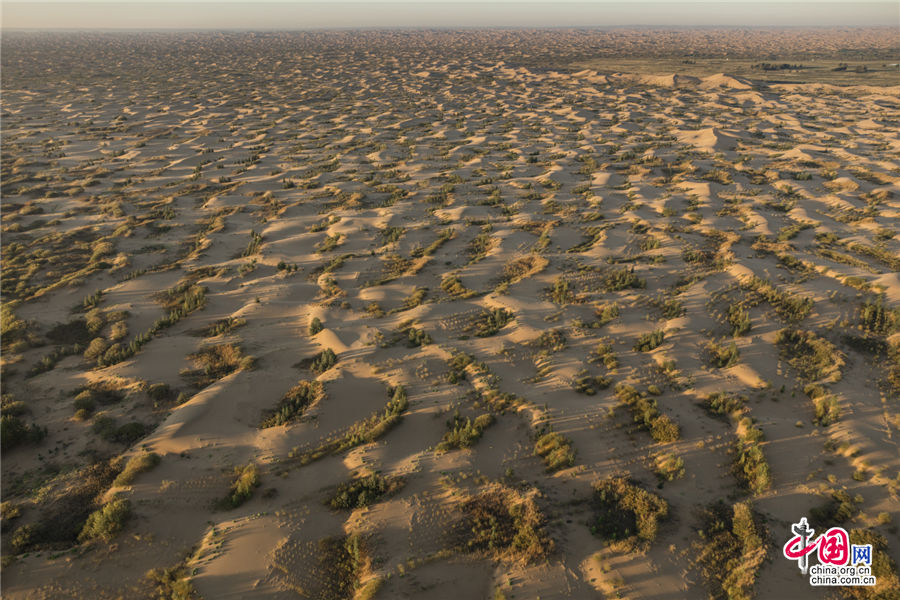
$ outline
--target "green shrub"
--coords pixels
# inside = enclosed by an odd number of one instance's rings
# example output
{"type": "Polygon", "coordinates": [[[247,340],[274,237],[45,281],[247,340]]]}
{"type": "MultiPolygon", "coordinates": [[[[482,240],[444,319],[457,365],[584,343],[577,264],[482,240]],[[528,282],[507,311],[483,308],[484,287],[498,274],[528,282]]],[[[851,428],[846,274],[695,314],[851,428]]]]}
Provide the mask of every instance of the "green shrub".
{"type": "Polygon", "coordinates": [[[454,413],[453,417],[447,422],[448,431],[444,434],[441,441],[436,448],[440,451],[448,451],[455,448],[467,448],[471,446],[479,440],[484,430],[494,422],[494,418],[491,414],[487,413],[480,415],[473,420],[470,418],[463,418],[457,409],[454,413]]]}
{"type": "Polygon", "coordinates": [[[558,277],[555,281],[549,293],[552,301],[558,304],[563,305],[575,302],[575,294],[570,288],[569,281],[562,277],[558,277]]]}
{"type": "Polygon", "coordinates": [[[737,337],[742,336],[749,332],[751,328],[751,320],[748,311],[740,304],[731,304],[728,308],[726,319],[728,323],[732,326],[732,336],[737,337]]]}
{"type": "Polygon", "coordinates": [[[228,509],[232,509],[238,507],[250,499],[254,491],[260,484],[260,480],[256,464],[250,463],[246,465],[235,467],[233,473],[233,479],[230,490],[229,495],[219,503],[221,508],[228,509]]]}
{"type": "Polygon", "coordinates": [[[655,331],[644,334],[640,336],[634,346],[634,351],[646,352],[650,351],[662,345],[665,337],[665,332],[662,330],[655,330],[655,331]]]}
{"type": "Polygon", "coordinates": [[[113,485],[118,486],[130,485],[139,474],[147,471],[153,468],[159,464],[161,460],[158,454],[151,452],[142,452],[131,457],[122,471],[114,480],[113,485]]]}
{"type": "Polygon", "coordinates": [[[332,349],[328,348],[312,357],[302,360],[297,366],[308,369],[317,374],[322,374],[334,366],[338,360],[337,356],[332,349]]]}
{"type": "Polygon", "coordinates": [[[535,454],[542,457],[548,471],[552,472],[573,466],[575,462],[575,451],[570,440],[561,434],[554,432],[549,432],[539,436],[535,443],[535,454]]]}
{"type": "Polygon", "coordinates": [[[608,388],[612,381],[609,377],[601,376],[589,376],[586,370],[581,370],[576,376],[574,387],[577,392],[589,395],[594,395],[599,390],[608,388]]]}
{"type": "Polygon", "coordinates": [[[564,331],[560,329],[555,329],[542,332],[535,343],[536,346],[550,352],[558,352],[566,348],[567,342],[564,331]]]}
{"type": "Polygon", "coordinates": [[[402,484],[398,479],[391,480],[377,473],[373,473],[367,476],[340,485],[335,494],[326,502],[332,509],[350,510],[370,506],[386,495],[396,492],[402,484]]]}
{"type": "Polygon", "coordinates": [[[900,309],[884,307],[884,296],[879,296],[874,302],[868,301],[860,309],[860,322],[863,329],[871,333],[879,335],[890,335],[900,330],[900,309]]]}
{"type": "Polygon", "coordinates": [[[838,421],[841,415],[841,411],[839,403],[836,397],[829,393],[821,386],[814,384],[805,385],[804,391],[813,403],[814,411],[814,422],[821,426],[826,427],[838,421]]]}
{"type": "Polygon", "coordinates": [[[839,381],[841,377],[841,368],[844,364],[843,357],[833,344],[809,331],[786,328],[779,331],[776,336],[776,343],[780,349],[782,358],[797,370],[803,378],[809,381],[827,380],[832,381],[839,381]]]}
{"type": "Polygon", "coordinates": [[[685,472],[683,459],[671,453],[667,453],[656,456],[654,467],[654,471],[658,479],[661,483],[664,481],[672,481],[677,478],[683,477],[685,472]]]}
{"type": "Polygon", "coordinates": [[[617,303],[610,303],[608,304],[603,304],[595,309],[595,315],[597,319],[597,326],[600,327],[610,322],[619,316],[619,307],[617,303]]]}
{"type": "Polygon", "coordinates": [[[466,332],[470,332],[479,337],[488,337],[494,335],[515,318],[514,313],[502,308],[496,308],[489,311],[485,311],[474,319],[465,329],[466,332]]]}
{"type": "Polygon", "coordinates": [[[872,548],[872,575],[876,577],[877,582],[875,586],[856,586],[839,588],[842,597],[851,600],[892,600],[900,597],[900,577],[897,565],[891,556],[887,539],[875,531],[866,529],[851,529],[849,535],[851,544],[860,545],[870,544],[872,548]]]}
{"type": "Polygon", "coordinates": [[[764,563],[767,555],[766,532],[761,523],[761,519],[753,511],[749,503],[739,502],[730,507],[720,502],[707,507],[701,514],[702,528],[700,532],[701,540],[695,545],[701,572],[710,590],[710,597],[734,600],[751,600],[757,574],[764,563]]]}
{"type": "Polygon", "coordinates": [[[706,347],[711,365],[717,368],[728,368],[738,363],[739,359],[739,352],[735,343],[733,341],[728,347],[724,347],[712,342],[710,342],[706,347]]]}
{"type": "Polygon", "coordinates": [[[122,529],[131,515],[130,500],[117,498],[110,501],[97,511],[91,513],[79,535],[79,541],[88,541],[97,539],[110,540],[122,529]]]}
{"type": "Polygon", "coordinates": [[[744,280],[740,285],[745,289],[753,292],[772,306],[780,318],[787,322],[798,322],[806,318],[810,313],[814,304],[811,298],[781,292],[771,282],[753,276],[744,280]]]}
{"type": "Polygon", "coordinates": [[[37,444],[47,436],[47,429],[36,424],[26,424],[22,419],[17,416],[7,414],[3,414],[0,418],[0,448],[5,452],[23,444],[37,444]]]}
{"type": "Polygon", "coordinates": [[[638,392],[634,387],[626,384],[618,384],[615,391],[620,401],[629,407],[633,415],[634,421],[650,433],[651,437],[658,442],[668,442],[677,441],[680,437],[680,431],[678,425],[671,420],[667,415],[661,415],[658,410],[656,400],[638,392]]]}
{"type": "Polygon", "coordinates": [[[146,573],[145,577],[154,588],[155,593],[154,600],[191,600],[197,596],[189,578],[187,570],[182,564],[175,567],[152,569],[146,573]]]}
{"type": "Polygon", "coordinates": [[[723,416],[728,417],[736,413],[740,413],[744,411],[747,400],[746,396],[738,395],[726,392],[716,392],[709,395],[703,405],[709,413],[715,416],[723,416]]]}
{"type": "Polygon", "coordinates": [[[148,427],[142,423],[138,422],[131,422],[118,426],[114,418],[107,416],[98,416],[94,421],[92,427],[92,431],[105,441],[112,443],[116,443],[130,446],[148,433],[148,427]]]}
{"type": "Polygon", "coordinates": [[[591,523],[591,532],[611,542],[627,540],[634,537],[650,543],[656,538],[660,521],[668,517],[668,505],[664,499],[643,489],[635,482],[622,477],[611,477],[595,484],[591,504],[593,512],[591,523]]]}
{"type": "Polygon", "coordinates": [[[534,562],[547,556],[554,546],[545,533],[546,518],[539,510],[532,497],[522,497],[511,489],[504,486],[496,486],[463,503],[461,507],[464,517],[459,527],[460,549],[466,552],[485,553],[496,558],[512,558],[527,563],[534,562]]]}
{"type": "Polygon", "coordinates": [[[310,404],[321,398],[324,392],[324,387],[320,382],[303,380],[289,390],[281,399],[278,406],[264,418],[259,428],[266,428],[284,425],[298,419],[310,404]]]}
{"type": "Polygon", "coordinates": [[[634,274],[633,267],[631,269],[625,267],[613,270],[607,273],[603,278],[602,283],[605,289],[610,292],[619,291],[630,288],[637,289],[642,289],[646,287],[646,282],[634,274]]]}

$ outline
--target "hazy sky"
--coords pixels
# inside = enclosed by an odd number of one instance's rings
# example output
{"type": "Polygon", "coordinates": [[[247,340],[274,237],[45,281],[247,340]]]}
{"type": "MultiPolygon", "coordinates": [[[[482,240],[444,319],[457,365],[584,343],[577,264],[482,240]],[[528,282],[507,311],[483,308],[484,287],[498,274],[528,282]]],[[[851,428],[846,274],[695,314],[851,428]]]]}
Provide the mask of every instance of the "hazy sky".
{"type": "Polygon", "coordinates": [[[711,2],[647,1],[522,2],[511,0],[484,2],[463,2],[432,0],[398,2],[333,0],[329,2],[310,2],[291,0],[260,2],[206,0],[185,2],[118,0],[95,2],[30,0],[15,2],[2,2],[2,28],[73,29],[297,29],[363,27],[419,27],[494,26],[529,27],[651,25],[684,26],[688,25],[807,26],[840,25],[888,25],[900,28],[900,2],[826,2],[811,0],[773,2],[720,0],[711,2]]]}

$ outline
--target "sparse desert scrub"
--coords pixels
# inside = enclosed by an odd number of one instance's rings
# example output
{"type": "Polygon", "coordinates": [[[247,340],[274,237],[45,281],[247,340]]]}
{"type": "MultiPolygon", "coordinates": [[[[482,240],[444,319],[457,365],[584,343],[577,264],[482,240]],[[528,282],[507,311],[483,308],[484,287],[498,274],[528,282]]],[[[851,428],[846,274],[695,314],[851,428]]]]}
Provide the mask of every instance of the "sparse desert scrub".
{"type": "Polygon", "coordinates": [[[595,483],[591,504],[593,514],[590,526],[592,533],[610,542],[625,542],[629,547],[639,543],[650,543],[656,539],[660,522],[668,517],[668,505],[664,499],[642,488],[638,483],[621,476],[614,476],[595,483]]]}
{"type": "Polygon", "coordinates": [[[321,374],[332,368],[337,363],[338,358],[332,349],[328,348],[311,357],[304,359],[296,364],[299,368],[311,370],[314,374],[321,374]]]}
{"type": "Polygon", "coordinates": [[[546,519],[531,495],[524,495],[505,486],[496,485],[462,503],[463,520],[458,527],[458,548],[464,552],[485,554],[494,558],[531,563],[547,556],[554,549],[554,544],[545,531],[546,519]]]}
{"type": "Polygon", "coordinates": [[[634,348],[635,351],[644,352],[648,352],[662,345],[665,338],[665,331],[660,329],[641,335],[635,343],[634,348]]]}
{"type": "Polygon", "coordinates": [[[409,406],[408,396],[403,385],[388,389],[390,399],[383,410],[375,413],[366,419],[356,422],[345,430],[323,441],[314,447],[305,449],[296,447],[290,451],[289,458],[296,459],[300,464],[304,465],[328,455],[340,453],[359,445],[377,440],[400,422],[403,413],[409,406]]]}
{"type": "Polygon", "coordinates": [[[66,549],[76,544],[89,516],[101,507],[94,501],[106,490],[121,471],[121,461],[114,459],[109,461],[102,461],[58,475],[42,491],[40,495],[30,500],[28,510],[37,512],[38,518],[14,530],[10,537],[10,546],[15,553],[44,549],[66,549]]]}
{"type": "Polygon", "coordinates": [[[116,478],[112,484],[116,486],[124,486],[132,484],[134,480],[138,475],[155,467],[160,463],[161,459],[158,454],[151,452],[142,452],[129,459],[121,473],[116,478]]]}
{"type": "Polygon", "coordinates": [[[742,501],[731,506],[721,502],[707,507],[701,515],[700,541],[694,543],[701,572],[713,598],[728,598],[736,600],[751,600],[757,575],[768,554],[767,533],[759,516],[755,514],[751,504],[742,501]]]}
{"type": "Polygon", "coordinates": [[[226,343],[206,347],[187,357],[194,363],[195,369],[191,370],[185,370],[181,373],[195,388],[203,388],[239,370],[247,370],[253,367],[254,362],[252,357],[244,355],[239,345],[226,343]]]}
{"type": "Polygon", "coordinates": [[[449,275],[444,277],[441,283],[441,289],[450,295],[460,298],[467,298],[475,295],[477,293],[465,287],[457,276],[453,275],[449,275]]]}
{"type": "Polygon", "coordinates": [[[879,533],[870,529],[850,529],[849,534],[851,544],[861,545],[872,544],[872,574],[877,578],[877,583],[874,587],[862,586],[851,586],[839,588],[842,597],[851,600],[871,600],[895,598],[900,595],[900,580],[897,565],[889,553],[887,539],[879,533]]]}
{"type": "Polygon", "coordinates": [[[199,332],[199,336],[206,338],[214,337],[231,333],[234,330],[246,325],[246,320],[240,317],[229,317],[225,319],[221,319],[211,323],[199,332]]]}
{"type": "Polygon", "coordinates": [[[677,424],[667,416],[659,413],[656,400],[648,397],[644,394],[637,391],[633,386],[626,384],[618,384],[615,389],[616,397],[631,410],[635,422],[643,429],[649,432],[652,438],[658,442],[668,442],[677,441],[680,437],[680,430],[677,424]]]}
{"type": "Polygon", "coordinates": [[[763,300],[769,303],[782,320],[789,323],[795,323],[803,320],[811,313],[814,303],[812,299],[808,297],[790,294],[781,291],[769,281],[754,277],[750,277],[742,281],[741,287],[746,290],[755,294],[759,300],[763,300]]]}
{"type": "Polygon", "coordinates": [[[736,428],[738,439],[735,448],[735,459],[733,465],[733,473],[744,488],[754,493],[761,493],[770,487],[771,483],[770,468],[760,445],[763,435],[762,431],[757,427],[751,418],[746,416],[738,420],[736,428]]]}
{"type": "Polygon", "coordinates": [[[195,590],[189,579],[187,568],[183,565],[177,565],[173,567],[151,569],[145,575],[145,579],[153,588],[158,600],[189,600],[197,596],[195,590]]]}
{"type": "Polygon", "coordinates": [[[636,275],[633,268],[622,267],[620,268],[611,270],[603,277],[603,284],[605,289],[610,292],[619,291],[627,289],[642,289],[646,287],[646,282],[636,275]]]}
{"type": "Polygon", "coordinates": [[[577,392],[592,396],[599,390],[608,388],[612,382],[611,378],[600,375],[591,377],[585,369],[576,374],[576,378],[574,383],[574,387],[577,392]]]}
{"type": "Polygon", "coordinates": [[[260,478],[257,466],[253,462],[246,465],[235,467],[232,474],[232,481],[228,495],[217,503],[218,507],[224,510],[235,509],[250,499],[254,491],[260,484],[260,478]]]}
{"type": "Polygon", "coordinates": [[[814,422],[821,426],[826,427],[836,422],[840,419],[841,413],[840,405],[837,398],[823,387],[815,384],[810,384],[804,387],[804,392],[809,398],[813,404],[814,410],[814,422]]]}
{"type": "Polygon", "coordinates": [[[732,336],[737,337],[742,336],[749,332],[751,328],[751,320],[748,311],[743,307],[741,303],[730,304],[727,310],[726,320],[732,328],[732,336]]]}
{"type": "MultiPolygon", "coordinates": [[[[218,593],[224,571],[233,590],[275,589],[319,600],[427,595],[451,582],[456,595],[534,598],[565,578],[573,591],[625,596],[659,588],[660,577],[684,573],[682,596],[748,596],[744,555],[712,551],[724,583],[714,594],[703,585],[703,562],[673,535],[705,526],[693,505],[729,496],[722,527],[737,540],[733,503],[751,497],[779,527],[797,519],[785,491],[816,510],[844,491],[825,518],[894,535],[888,503],[900,488],[890,435],[900,427],[900,326],[897,321],[898,228],[897,107],[885,100],[896,35],[880,29],[701,30],[476,30],[120,36],[3,34],[2,232],[2,359],[4,597],[57,588],[70,596],[181,598],[218,593]],[[543,554],[533,569],[496,560],[515,553],[503,544],[461,556],[455,534],[463,503],[495,487],[490,478],[505,472],[503,483],[544,512],[561,552],[543,554]],[[637,535],[587,556],[590,476],[607,477],[612,462],[629,469],[644,488],[670,500],[680,524],[660,525],[654,548],[637,535]],[[811,332],[844,354],[843,382],[808,379],[789,363],[795,348],[773,342],[782,327],[811,332]],[[230,493],[231,466],[253,460],[265,481],[246,504],[165,535],[192,510],[230,493]],[[213,357],[198,366],[185,356],[225,342],[262,358],[254,373],[232,373],[199,391],[178,370],[232,369],[235,361],[213,357]],[[114,538],[76,545],[87,520],[117,493],[131,501],[136,516],[114,538]],[[817,68],[767,70],[750,67],[789,49],[815,56],[817,68]],[[485,338],[463,331],[473,317],[500,307],[515,314],[509,323],[485,319],[485,338]],[[819,449],[826,448],[807,472],[774,452],[819,449]],[[284,534],[253,561],[256,527],[284,534]],[[393,476],[412,470],[409,493],[379,495],[393,476]],[[723,350],[722,368],[710,367],[703,347],[711,339],[723,350]],[[664,330],[662,345],[634,350],[640,334],[664,330]],[[373,376],[409,390],[409,395],[371,390],[373,376]],[[868,69],[834,71],[838,50],[868,69]],[[144,466],[154,450],[163,462],[115,489],[144,466]],[[138,581],[150,566],[162,568],[151,583],[138,581]],[[741,363],[726,369],[733,340],[741,363]],[[635,394],[613,394],[618,383],[631,384],[635,394]],[[36,428],[48,432],[37,444],[27,443],[36,428]],[[336,513],[324,504],[342,492],[336,513]]],[[[485,513],[482,542],[490,546],[493,513],[485,513]]]]}
{"type": "Polygon", "coordinates": [[[265,416],[260,424],[260,428],[265,428],[281,426],[298,420],[309,406],[316,402],[324,396],[324,387],[320,382],[303,380],[291,388],[281,399],[276,407],[265,416]]]}
{"type": "Polygon", "coordinates": [[[873,301],[868,301],[864,303],[860,309],[860,323],[862,328],[868,332],[879,335],[890,335],[900,330],[900,308],[892,308],[885,306],[884,300],[884,296],[880,296],[873,301]]]}
{"type": "Polygon", "coordinates": [[[313,317],[310,321],[308,328],[308,333],[310,336],[314,336],[318,333],[323,330],[324,327],[321,321],[318,317],[313,317]]]}
{"type": "Polygon", "coordinates": [[[47,436],[47,429],[34,423],[26,423],[23,419],[16,415],[8,414],[3,414],[0,418],[0,440],[2,440],[2,450],[6,452],[18,446],[28,444],[37,444],[47,436]]]}
{"type": "Polygon", "coordinates": [[[685,472],[683,459],[671,453],[663,453],[655,456],[653,468],[656,475],[661,485],[664,481],[672,481],[675,479],[683,477],[685,472]]]}
{"type": "Polygon", "coordinates": [[[620,310],[617,303],[613,302],[613,303],[604,304],[599,306],[595,309],[595,315],[597,319],[596,326],[600,327],[612,321],[619,316],[620,310]]]}
{"type": "Polygon", "coordinates": [[[441,441],[437,447],[437,451],[448,451],[452,449],[468,448],[476,443],[481,437],[484,430],[494,423],[494,417],[489,413],[480,414],[474,420],[469,417],[463,418],[458,409],[447,423],[448,431],[444,434],[441,441]]]}
{"type": "Polygon", "coordinates": [[[104,505],[96,511],[90,514],[79,536],[79,541],[89,541],[99,539],[109,541],[122,529],[132,513],[130,501],[122,498],[115,498],[104,505]]]}
{"type": "Polygon", "coordinates": [[[810,331],[787,328],[779,331],[776,337],[776,343],[779,347],[782,357],[799,372],[802,378],[808,381],[826,381],[833,382],[841,380],[841,368],[844,363],[843,357],[830,342],[810,331]]]}
{"type": "Polygon", "coordinates": [[[618,365],[618,360],[615,354],[610,341],[608,338],[602,338],[597,344],[588,359],[589,362],[596,364],[602,363],[608,370],[613,371],[618,365]]]}
{"type": "Polygon", "coordinates": [[[735,343],[731,342],[729,346],[722,346],[714,342],[709,342],[706,347],[707,356],[710,363],[713,367],[720,368],[727,368],[739,363],[740,354],[735,343]]]}
{"type": "Polygon", "coordinates": [[[565,468],[572,467],[575,463],[575,450],[570,439],[557,432],[550,431],[538,435],[535,444],[534,453],[543,459],[548,472],[554,472],[565,468]]]}
{"type": "Polygon", "coordinates": [[[383,498],[397,492],[403,484],[402,480],[395,478],[388,478],[378,473],[372,473],[366,476],[358,478],[346,483],[341,484],[327,502],[330,507],[336,510],[352,510],[369,506],[383,498]]]}
{"type": "Polygon", "coordinates": [[[484,312],[473,319],[464,330],[478,337],[488,337],[494,335],[498,332],[515,318],[514,313],[502,308],[496,308],[492,310],[484,312]]]}

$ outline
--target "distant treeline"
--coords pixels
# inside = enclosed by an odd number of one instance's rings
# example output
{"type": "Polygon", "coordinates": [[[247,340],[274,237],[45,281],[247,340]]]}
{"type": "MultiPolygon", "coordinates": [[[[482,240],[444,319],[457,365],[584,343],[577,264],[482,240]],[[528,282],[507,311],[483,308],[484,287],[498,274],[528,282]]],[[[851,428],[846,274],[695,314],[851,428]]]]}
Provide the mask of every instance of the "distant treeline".
{"type": "Polygon", "coordinates": [[[752,68],[767,71],[792,70],[800,70],[806,68],[803,65],[797,64],[782,63],[780,64],[764,62],[752,65],[752,68]]]}

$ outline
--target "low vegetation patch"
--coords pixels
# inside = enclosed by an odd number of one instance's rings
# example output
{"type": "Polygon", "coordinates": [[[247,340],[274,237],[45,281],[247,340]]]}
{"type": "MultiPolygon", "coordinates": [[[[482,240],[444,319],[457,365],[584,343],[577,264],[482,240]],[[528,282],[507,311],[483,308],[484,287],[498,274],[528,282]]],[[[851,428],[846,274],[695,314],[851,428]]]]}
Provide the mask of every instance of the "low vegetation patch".
{"type": "Polygon", "coordinates": [[[733,600],[751,600],[754,596],[753,591],[757,575],[767,556],[766,531],[749,503],[740,502],[730,506],[720,502],[705,509],[701,515],[700,541],[695,544],[698,562],[712,598],[727,598],[733,600]]]}
{"type": "Polygon", "coordinates": [[[462,503],[463,520],[458,528],[459,548],[462,552],[485,554],[495,559],[504,559],[532,563],[547,556],[555,546],[545,531],[546,518],[538,508],[532,496],[524,496],[512,489],[501,485],[495,485],[490,489],[462,503]]]}
{"type": "Polygon", "coordinates": [[[602,283],[605,290],[610,292],[619,291],[627,289],[642,289],[646,287],[646,282],[637,276],[632,268],[623,267],[609,272],[603,277],[602,283]]]}
{"type": "Polygon", "coordinates": [[[387,478],[377,472],[340,485],[333,496],[327,502],[328,506],[336,510],[352,510],[369,506],[377,502],[383,497],[394,493],[402,487],[403,482],[397,478],[387,478]]]}
{"type": "Polygon", "coordinates": [[[664,342],[665,334],[664,330],[655,330],[655,331],[643,334],[639,337],[634,346],[634,351],[645,352],[650,351],[660,346],[664,342]]]}
{"type": "Polygon", "coordinates": [[[839,588],[842,597],[848,600],[886,600],[900,597],[900,570],[891,556],[887,539],[878,532],[868,529],[851,529],[849,535],[851,544],[861,545],[872,544],[872,573],[876,578],[877,582],[876,586],[856,586],[839,588]]]}
{"type": "Polygon", "coordinates": [[[89,541],[99,539],[110,541],[123,527],[132,514],[130,500],[117,498],[103,505],[99,510],[91,513],[79,535],[79,541],[89,541]]]}
{"type": "Polygon", "coordinates": [[[769,303],[782,320],[789,323],[796,323],[806,318],[811,312],[814,304],[812,298],[782,292],[772,283],[754,276],[746,279],[741,283],[741,287],[756,294],[758,300],[763,300],[769,303]]]}
{"type": "Polygon", "coordinates": [[[332,368],[337,363],[338,358],[332,349],[328,348],[311,357],[301,360],[296,366],[303,369],[308,369],[317,374],[321,374],[332,368]]]}
{"type": "Polygon", "coordinates": [[[239,370],[247,370],[253,367],[254,361],[252,357],[244,355],[240,347],[235,344],[228,343],[209,346],[187,357],[194,363],[195,369],[182,371],[182,375],[187,379],[197,388],[203,388],[239,370]]]}
{"type": "Polygon", "coordinates": [[[610,477],[595,484],[591,504],[593,512],[591,523],[591,532],[610,542],[624,542],[630,545],[640,542],[648,543],[656,539],[660,522],[668,517],[668,505],[665,500],[641,487],[638,483],[623,477],[610,477]]]}
{"type": "Polygon", "coordinates": [[[635,422],[643,429],[649,432],[652,438],[659,442],[670,442],[680,440],[680,431],[678,425],[667,416],[659,413],[655,399],[637,391],[634,387],[626,384],[618,384],[615,390],[616,395],[631,411],[635,422]]]}
{"type": "Polygon", "coordinates": [[[516,316],[512,312],[502,308],[496,308],[489,311],[486,311],[474,318],[471,322],[465,329],[466,333],[471,333],[478,337],[488,337],[496,334],[501,329],[513,320],[516,316]]]}
{"type": "Polygon", "coordinates": [[[151,452],[142,452],[131,457],[120,474],[116,478],[113,483],[114,486],[123,486],[130,485],[139,474],[150,470],[158,465],[161,460],[158,454],[151,452]]]}
{"type": "Polygon", "coordinates": [[[586,370],[581,370],[576,376],[574,383],[574,388],[577,392],[588,395],[594,395],[599,390],[606,389],[611,385],[612,381],[609,377],[603,376],[590,376],[586,370]]]}
{"type": "Polygon", "coordinates": [[[779,347],[782,358],[798,371],[803,379],[810,381],[839,381],[841,377],[841,368],[844,363],[841,353],[828,341],[809,331],[787,328],[779,331],[776,337],[776,343],[779,347]]]}
{"type": "Polygon", "coordinates": [[[409,406],[406,390],[403,386],[388,389],[390,399],[383,410],[372,415],[364,420],[356,422],[339,435],[325,440],[315,447],[310,449],[303,449],[296,447],[289,453],[289,458],[296,459],[300,464],[304,465],[329,455],[338,454],[357,446],[377,440],[400,422],[403,413],[409,406]]]}
{"type": "Polygon", "coordinates": [[[709,362],[713,367],[720,368],[727,368],[733,366],[738,363],[740,354],[734,342],[727,346],[720,345],[714,342],[709,342],[706,347],[709,362]]]}
{"type": "Polygon", "coordinates": [[[539,435],[536,439],[534,453],[542,458],[549,472],[553,472],[574,466],[575,462],[575,451],[571,440],[559,433],[550,431],[539,435]]]}
{"type": "Polygon", "coordinates": [[[254,491],[260,484],[260,480],[257,466],[250,462],[249,464],[235,467],[233,471],[233,479],[230,488],[229,494],[218,503],[219,508],[226,510],[237,508],[250,499],[254,491]]]}
{"type": "Polygon", "coordinates": [[[266,428],[284,425],[298,420],[309,406],[323,397],[324,393],[324,387],[321,382],[315,381],[303,380],[291,388],[282,398],[276,408],[263,418],[259,428],[266,428]]]}
{"type": "Polygon", "coordinates": [[[467,448],[475,444],[481,437],[484,430],[494,423],[494,417],[489,413],[485,413],[478,416],[474,420],[468,417],[463,418],[458,409],[447,423],[448,430],[443,436],[437,447],[439,451],[448,451],[454,449],[467,448]]]}

